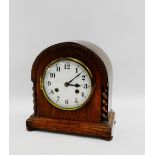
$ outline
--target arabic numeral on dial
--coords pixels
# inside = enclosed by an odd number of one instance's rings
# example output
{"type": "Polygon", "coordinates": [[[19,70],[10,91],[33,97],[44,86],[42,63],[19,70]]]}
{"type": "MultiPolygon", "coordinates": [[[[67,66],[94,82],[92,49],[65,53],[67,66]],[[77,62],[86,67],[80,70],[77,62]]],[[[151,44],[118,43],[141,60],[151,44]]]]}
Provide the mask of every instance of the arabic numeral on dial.
{"type": "Polygon", "coordinates": [[[50,77],[53,78],[55,78],[55,73],[50,73],[50,77]]]}
{"type": "Polygon", "coordinates": [[[78,101],[76,97],[74,102],[77,103],[78,103],[78,101]]]}
{"type": "Polygon", "coordinates": [[[65,104],[69,104],[69,101],[67,100],[65,100],[65,104]]]}
{"type": "Polygon", "coordinates": [[[88,88],[88,84],[84,84],[84,88],[87,89],[88,88]]]}
{"type": "Polygon", "coordinates": [[[52,94],[53,96],[54,93],[52,89],[49,94],[52,94]]]}
{"type": "Polygon", "coordinates": [[[84,92],[82,92],[82,97],[84,97],[84,92]]]}
{"type": "Polygon", "coordinates": [[[67,62],[67,64],[65,64],[64,68],[66,69],[70,69],[70,63],[67,62]]]}
{"type": "Polygon", "coordinates": [[[56,71],[59,72],[60,72],[60,66],[57,66],[56,64],[56,71]]]}
{"type": "Polygon", "coordinates": [[[57,96],[57,98],[56,102],[58,102],[60,100],[60,96],[57,96]]]}
{"type": "Polygon", "coordinates": [[[82,76],[82,80],[85,81],[85,77],[87,76],[83,75],[82,76]]]}
{"type": "Polygon", "coordinates": [[[76,68],[76,73],[78,73],[78,68],[76,68]]]}
{"type": "Polygon", "coordinates": [[[51,85],[51,81],[49,81],[47,83],[49,87],[51,85]]]}

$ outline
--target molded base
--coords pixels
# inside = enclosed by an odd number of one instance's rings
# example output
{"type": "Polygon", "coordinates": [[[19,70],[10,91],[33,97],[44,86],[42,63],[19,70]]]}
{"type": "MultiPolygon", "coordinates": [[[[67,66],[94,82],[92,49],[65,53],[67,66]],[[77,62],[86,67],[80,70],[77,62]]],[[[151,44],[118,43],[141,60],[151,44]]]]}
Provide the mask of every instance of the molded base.
{"type": "Polygon", "coordinates": [[[115,115],[115,113],[111,111],[109,114],[109,118],[107,119],[110,121],[97,123],[89,122],[85,122],[66,120],[62,120],[50,118],[34,116],[35,115],[29,116],[31,117],[27,119],[26,123],[27,129],[28,131],[37,130],[42,130],[55,132],[59,132],[71,134],[76,134],[80,135],[91,136],[101,138],[108,141],[112,139],[113,138],[112,133],[112,128],[115,123],[114,119],[115,115]]]}

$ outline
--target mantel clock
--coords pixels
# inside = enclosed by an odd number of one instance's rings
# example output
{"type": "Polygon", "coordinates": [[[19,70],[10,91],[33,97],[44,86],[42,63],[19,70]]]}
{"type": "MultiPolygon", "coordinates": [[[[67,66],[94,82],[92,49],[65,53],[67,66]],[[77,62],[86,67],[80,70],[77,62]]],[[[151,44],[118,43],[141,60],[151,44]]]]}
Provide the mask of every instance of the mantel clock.
{"type": "Polygon", "coordinates": [[[112,68],[107,65],[109,61],[108,57],[103,55],[101,60],[99,54],[95,51],[99,51],[99,48],[92,48],[96,46],[86,42],[82,42],[66,42],[57,44],[49,47],[44,50],[38,55],[33,64],[32,69],[31,79],[33,83],[33,93],[34,113],[27,119],[26,123],[28,131],[37,130],[42,130],[54,132],[58,132],[72,134],[84,135],[98,137],[107,140],[111,140],[113,136],[112,135],[112,128],[114,124],[114,118],[115,114],[111,108],[111,77],[110,72],[112,72],[112,68]]]}

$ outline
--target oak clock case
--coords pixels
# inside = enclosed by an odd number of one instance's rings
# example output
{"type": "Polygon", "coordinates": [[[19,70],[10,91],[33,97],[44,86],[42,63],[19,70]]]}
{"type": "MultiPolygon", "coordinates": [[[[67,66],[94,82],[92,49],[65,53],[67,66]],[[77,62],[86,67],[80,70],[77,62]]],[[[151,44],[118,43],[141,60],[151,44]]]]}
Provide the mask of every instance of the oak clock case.
{"type": "Polygon", "coordinates": [[[34,62],[32,66],[31,79],[33,83],[33,93],[34,113],[28,118],[26,122],[27,130],[31,131],[34,130],[43,130],[47,131],[90,136],[101,138],[106,140],[110,140],[113,138],[112,133],[112,128],[114,124],[114,118],[115,114],[110,108],[108,100],[109,91],[109,87],[108,74],[104,63],[93,51],[86,47],[80,44],[72,42],[64,42],[49,47],[41,52],[37,57],[34,62]]]}

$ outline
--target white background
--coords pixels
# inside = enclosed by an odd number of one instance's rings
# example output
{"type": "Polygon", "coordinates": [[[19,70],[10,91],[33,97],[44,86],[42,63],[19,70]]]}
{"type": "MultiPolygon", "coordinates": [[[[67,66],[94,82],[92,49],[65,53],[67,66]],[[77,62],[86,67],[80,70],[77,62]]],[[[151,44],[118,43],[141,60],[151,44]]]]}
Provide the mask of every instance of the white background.
{"type": "Polygon", "coordinates": [[[12,0],[10,3],[10,152],[12,155],[25,154],[36,154],[40,155],[45,154],[100,154],[104,153],[108,155],[116,154],[121,155],[125,154],[140,155],[144,155],[144,1],[140,0],[105,0],[79,1],[69,0],[65,1],[53,0],[47,0],[41,1],[33,0],[29,1],[25,0],[12,0]],[[26,131],[25,124],[25,120],[32,112],[32,84],[30,80],[31,78],[31,66],[36,56],[45,48],[55,43],[69,40],[84,40],[92,42],[103,48],[111,60],[114,72],[113,99],[113,108],[117,116],[117,123],[115,127],[114,138],[112,141],[108,142],[98,139],[43,132],[36,131],[32,132],[26,131]]]}

